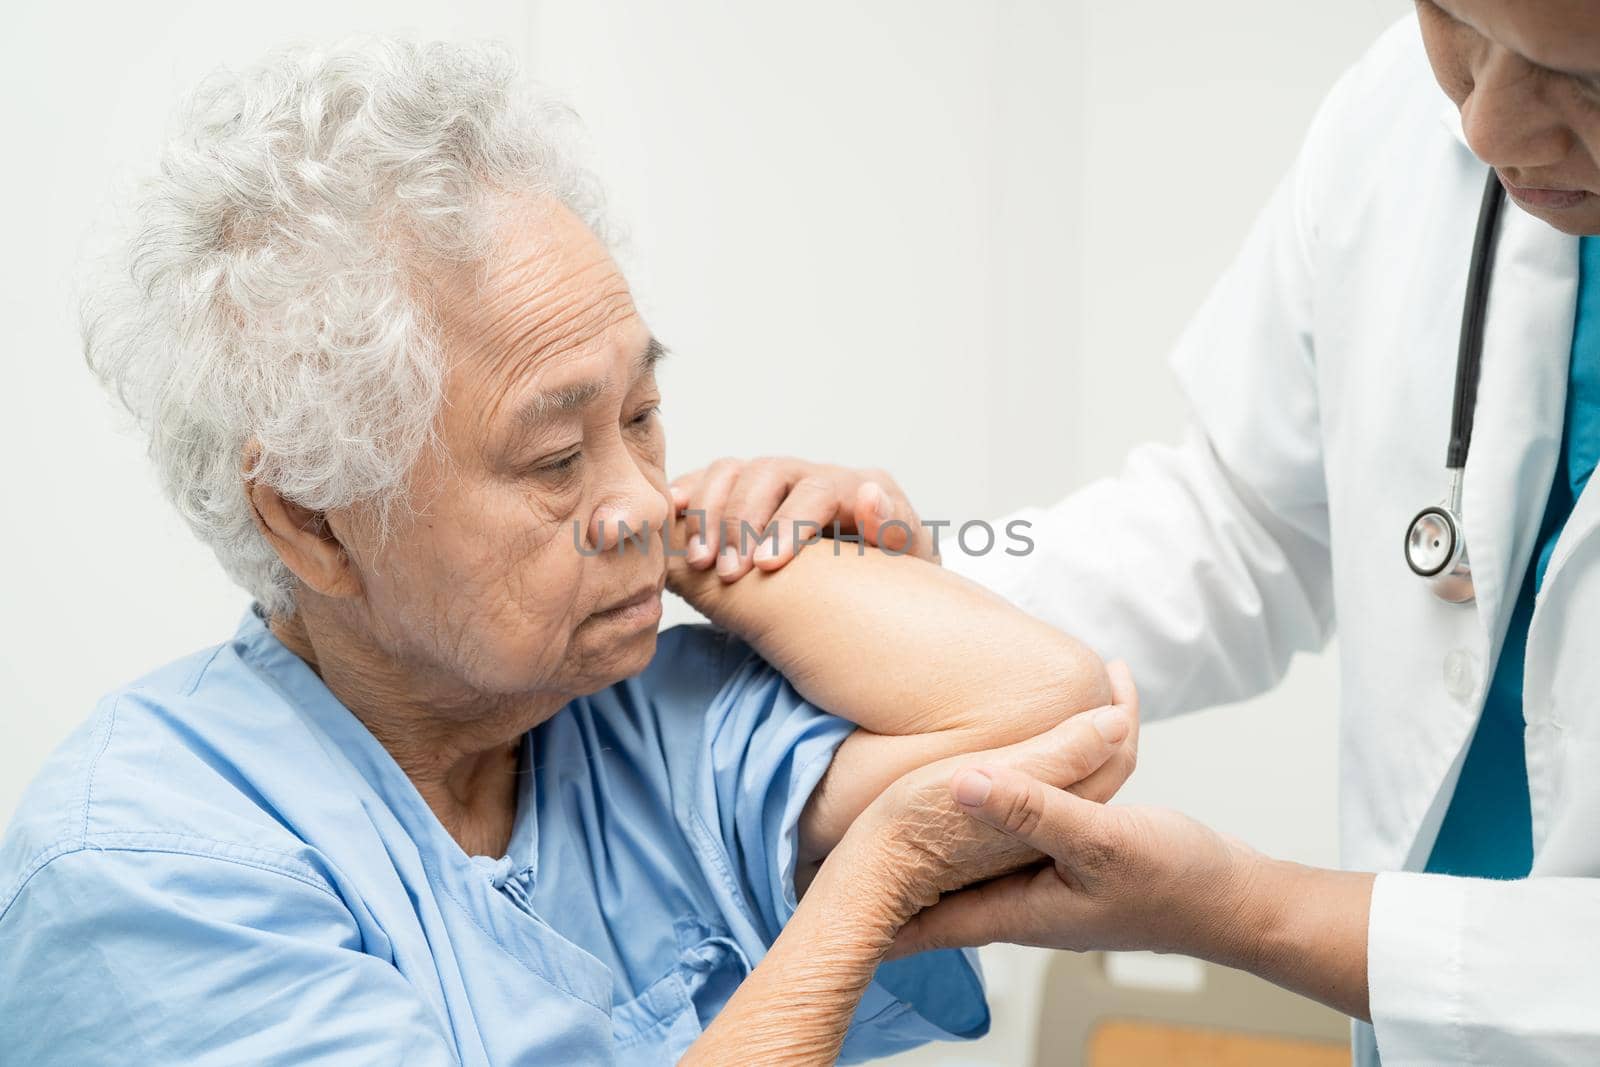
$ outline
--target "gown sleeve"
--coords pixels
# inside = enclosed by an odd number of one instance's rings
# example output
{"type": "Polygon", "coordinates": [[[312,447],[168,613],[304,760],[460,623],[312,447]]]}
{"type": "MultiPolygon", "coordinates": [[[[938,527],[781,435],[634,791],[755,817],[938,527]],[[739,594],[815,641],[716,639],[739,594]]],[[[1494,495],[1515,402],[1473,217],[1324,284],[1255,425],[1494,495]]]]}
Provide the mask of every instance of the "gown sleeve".
{"type": "MultiPolygon", "coordinates": [[[[704,688],[698,764],[686,814],[697,851],[723,895],[733,934],[753,966],[762,958],[796,908],[795,876],[800,814],[840,744],[855,726],[806,702],[787,680],[743,641],[708,627],[680,627],[663,635],[680,676],[696,677],[704,688]]],[[[933,1040],[980,1037],[988,1030],[989,1014],[975,951],[942,950],[883,964],[863,997],[843,1047],[844,1062],[883,1056],[933,1040]]]]}
{"type": "Polygon", "coordinates": [[[355,920],[332,891],[239,845],[219,856],[198,845],[193,849],[88,847],[59,854],[32,873],[0,919],[0,1048],[8,1062],[36,1065],[127,1064],[400,1064],[443,1067],[457,1061],[431,1011],[389,963],[362,952],[355,920]]]}

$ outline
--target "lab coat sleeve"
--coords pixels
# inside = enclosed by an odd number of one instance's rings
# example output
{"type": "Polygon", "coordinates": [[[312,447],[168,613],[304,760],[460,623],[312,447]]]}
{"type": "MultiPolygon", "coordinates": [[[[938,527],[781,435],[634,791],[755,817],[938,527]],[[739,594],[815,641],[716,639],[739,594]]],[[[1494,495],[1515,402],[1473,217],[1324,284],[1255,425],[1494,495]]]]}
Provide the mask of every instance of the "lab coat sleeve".
{"type": "Polygon", "coordinates": [[[1149,444],[1133,450],[1119,475],[1093,482],[1052,507],[1028,507],[994,522],[1000,546],[983,555],[966,555],[955,546],[944,553],[944,565],[991,588],[1026,610],[1083,640],[1103,656],[1126,659],[1140,685],[1142,712],[1149,719],[1244,698],[1263,691],[1281,679],[1295,651],[1320,649],[1333,633],[1328,521],[1312,332],[1312,284],[1319,157],[1325,152],[1324,114],[1238,253],[1182,336],[1171,360],[1194,417],[1181,444],[1149,444]],[[1025,550],[1008,530],[1024,535],[1033,547],[1025,550]]]}
{"type": "Polygon", "coordinates": [[[182,851],[153,850],[131,840],[128,848],[90,847],[58,855],[31,874],[0,920],[0,1060],[27,1065],[294,1064],[319,1063],[445,1065],[457,1062],[431,1012],[390,964],[363,952],[354,920],[332,892],[280,867],[271,856],[233,847],[227,857],[210,853],[215,843],[194,840],[182,851]]]}
{"type": "Polygon", "coordinates": [[[1600,925],[1600,879],[1558,877],[1495,881],[1414,873],[1384,873],[1375,880],[1369,922],[1369,992],[1379,1053],[1385,1065],[1593,1064],[1600,1061],[1600,957],[1594,949],[1600,925]]]}

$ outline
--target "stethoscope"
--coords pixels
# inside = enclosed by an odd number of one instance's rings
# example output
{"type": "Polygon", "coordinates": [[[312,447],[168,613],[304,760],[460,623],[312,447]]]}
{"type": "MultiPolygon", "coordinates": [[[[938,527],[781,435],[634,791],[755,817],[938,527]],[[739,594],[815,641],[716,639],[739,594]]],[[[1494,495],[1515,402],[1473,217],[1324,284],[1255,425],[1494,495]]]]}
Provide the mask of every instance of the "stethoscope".
{"type": "Polygon", "coordinates": [[[1506,194],[1495,170],[1491,167],[1484,191],[1475,235],[1457,360],[1449,447],[1447,453],[1448,494],[1445,503],[1421,509],[1409,523],[1405,543],[1406,561],[1412,571],[1429,582],[1436,596],[1450,603],[1467,603],[1474,599],[1474,588],[1461,519],[1462,479],[1473,429],[1488,296],[1500,213],[1506,194]]]}

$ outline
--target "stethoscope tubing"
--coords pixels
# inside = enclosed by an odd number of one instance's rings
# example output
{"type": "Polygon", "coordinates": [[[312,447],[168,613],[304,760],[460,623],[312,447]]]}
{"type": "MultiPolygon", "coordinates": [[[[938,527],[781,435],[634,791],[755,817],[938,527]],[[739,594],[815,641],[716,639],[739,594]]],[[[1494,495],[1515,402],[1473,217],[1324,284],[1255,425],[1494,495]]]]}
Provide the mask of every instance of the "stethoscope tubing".
{"type": "Polygon", "coordinates": [[[1470,603],[1475,596],[1461,515],[1463,474],[1471,444],[1477,403],[1488,302],[1505,191],[1496,171],[1490,168],[1485,182],[1473,244],[1458,347],[1446,465],[1448,485],[1445,501],[1419,510],[1407,527],[1404,549],[1407,564],[1413,572],[1429,582],[1436,596],[1451,603],[1470,603]],[[1425,555],[1432,548],[1437,554],[1425,555]]]}

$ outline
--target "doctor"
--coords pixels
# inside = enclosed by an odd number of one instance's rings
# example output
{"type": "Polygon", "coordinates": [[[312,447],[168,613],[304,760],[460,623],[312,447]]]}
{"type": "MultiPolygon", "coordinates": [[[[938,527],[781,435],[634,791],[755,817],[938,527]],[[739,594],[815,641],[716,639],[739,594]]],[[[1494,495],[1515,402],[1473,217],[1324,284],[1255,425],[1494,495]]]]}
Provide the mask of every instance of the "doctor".
{"type": "MultiPolygon", "coordinates": [[[[1033,553],[963,558],[946,537],[945,561],[1134,668],[1150,718],[1241,699],[1275,685],[1295,651],[1320,649],[1338,630],[1342,655],[1342,872],[1274,862],[1171,811],[1089,805],[1018,774],[977,766],[956,773],[951,788],[975,816],[1016,832],[1055,861],[1039,870],[946,898],[903,935],[903,948],[1008,940],[1076,949],[1138,948],[1187,953],[1248,969],[1351,1014],[1363,1063],[1600,1063],[1600,545],[1600,491],[1584,491],[1600,451],[1600,93],[1600,5],[1588,0],[1418,0],[1416,16],[1396,26],[1337,84],[1313,121],[1299,156],[1171,359],[1195,414],[1186,444],[1136,449],[1122,472],[1046,509],[1027,509],[1033,553]],[[1468,550],[1453,554],[1452,517],[1468,550]],[[1439,507],[1414,533],[1414,516],[1439,507]]],[[[677,501],[727,523],[841,519],[896,548],[906,522],[922,555],[933,551],[903,493],[881,474],[767,460],[718,464],[679,481],[677,501]]],[[[784,564],[794,540],[751,558],[719,544],[715,527],[698,562],[731,578],[784,564]]]]}

